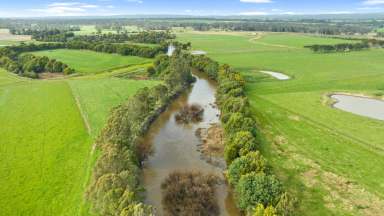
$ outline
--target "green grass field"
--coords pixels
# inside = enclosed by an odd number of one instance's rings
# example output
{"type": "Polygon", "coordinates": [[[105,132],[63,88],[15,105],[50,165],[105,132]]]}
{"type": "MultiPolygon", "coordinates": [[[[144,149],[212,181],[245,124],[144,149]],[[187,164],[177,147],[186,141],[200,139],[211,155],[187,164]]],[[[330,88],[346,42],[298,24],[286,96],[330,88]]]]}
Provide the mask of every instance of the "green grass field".
{"type": "Polygon", "coordinates": [[[0,86],[0,120],[1,124],[0,131],[1,136],[0,145],[0,164],[1,175],[0,182],[1,186],[0,205],[2,215],[76,215],[81,204],[85,183],[85,172],[92,143],[86,130],[68,84],[64,82],[39,82],[30,81],[20,84],[0,86]]]}
{"type": "Polygon", "coordinates": [[[223,34],[184,33],[178,35],[179,40],[192,42],[193,48],[207,51],[209,56],[223,63],[227,63],[242,71],[248,81],[247,92],[256,118],[263,136],[258,137],[264,143],[263,150],[273,164],[278,175],[285,180],[287,187],[301,199],[300,210],[301,214],[320,215],[336,214],[359,215],[379,214],[384,207],[384,159],[383,155],[384,145],[384,122],[355,115],[331,108],[328,104],[326,95],[333,92],[341,92],[362,93],[370,95],[384,93],[384,50],[380,49],[349,53],[315,54],[302,46],[314,44],[332,44],[346,42],[339,39],[333,39],[291,34],[270,34],[259,36],[248,34],[227,35],[223,34]],[[285,73],[294,78],[288,81],[279,81],[260,73],[259,70],[268,70],[285,73]]]}
{"type": "Polygon", "coordinates": [[[83,74],[92,73],[97,73],[121,67],[132,65],[142,64],[147,63],[151,61],[150,59],[133,56],[123,56],[115,54],[110,54],[84,50],[77,50],[59,49],[57,50],[53,50],[33,52],[33,54],[43,56],[47,56],[51,58],[59,60],[73,68],[78,72],[83,74]]]}
{"type": "MultiPolygon", "coordinates": [[[[93,150],[93,141],[105,124],[111,109],[125,101],[140,88],[154,86],[160,82],[154,81],[148,81],[130,80],[113,77],[117,74],[145,70],[145,66],[136,65],[111,72],[58,80],[32,80],[20,77],[0,69],[0,132],[1,136],[0,143],[0,215],[34,215],[38,216],[63,215],[90,215],[88,203],[83,199],[85,190],[97,155],[93,150]]],[[[89,67],[94,67],[90,63],[89,67]]]]}
{"type": "Polygon", "coordinates": [[[151,87],[160,83],[156,81],[143,81],[113,78],[91,78],[87,79],[78,79],[69,81],[75,95],[79,100],[83,110],[89,121],[92,136],[96,137],[105,124],[109,113],[111,109],[125,101],[136,92],[139,88],[151,87]]]}

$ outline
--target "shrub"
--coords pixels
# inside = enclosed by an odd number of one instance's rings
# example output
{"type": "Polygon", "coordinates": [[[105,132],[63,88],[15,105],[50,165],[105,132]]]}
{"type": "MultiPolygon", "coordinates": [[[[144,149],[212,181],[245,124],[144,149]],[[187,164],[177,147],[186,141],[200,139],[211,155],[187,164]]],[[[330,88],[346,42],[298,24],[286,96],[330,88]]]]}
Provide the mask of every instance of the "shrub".
{"type": "Polygon", "coordinates": [[[162,201],[165,211],[170,215],[176,216],[203,215],[219,215],[219,209],[216,198],[214,187],[217,183],[217,178],[213,176],[207,175],[197,172],[175,172],[170,174],[168,178],[162,183],[161,187],[163,191],[163,197],[162,201]]]}
{"type": "Polygon", "coordinates": [[[155,216],[153,208],[151,206],[145,205],[141,203],[138,204],[132,204],[127,207],[128,208],[123,209],[121,213],[120,212],[120,216],[155,216]]]}
{"type": "Polygon", "coordinates": [[[266,175],[262,173],[260,174],[255,172],[248,174],[241,177],[235,189],[236,193],[236,197],[237,205],[241,210],[245,210],[251,207],[255,206],[260,203],[265,206],[272,205],[277,202],[282,192],[282,186],[280,182],[272,175],[266,175]]]}
{"type": "Polygon", "coordinates": [[[147,69],[147,75],[150,77],[155,75],[156,71],[154,67],[153,66],[149,66],[147,69]]]}
{"type": "Polygon", "coordinates": [[[250,215],[255,216],[277,216],[276,209],[272,206],[268,206],[266,209],[263,204],[258,204],[254,210],[253,209],[253,214],[250,215]]]}
{"type": "Polygon", "coordinates": [[[241,113],[233,113],[230,117],[228,121],[224,124],[224,128],[227,133],[232,134],[242,131],[248,131],[252,133],[252,134],[256,134],[256,130],[254,120],[248,117],[246,117],[241,113]]]}
{"type": "Polygon", "coordinates": [[[75,73],[75,70],[71,68],[67,67],[66,67],[63,72],[65,75],[69,75],[75,73]]]}
{"type": "Polygon", "coordinates": [[[283,192],[285,193],[282,193],[276,206],[276,210],[279,215],[285,216],[289,216],[294,215],[294,212],[296,203],[296,199],[292,198],[287,192],[283,192]]]}
{"type": "Polygon", "coordinates": [[[230,138],[225,147],[225,149],[224,156],[227,163],[227,164],[231,164],[233,160],[241,156],[243,156],[247,154],[252,151],[256,151],[257,149],[257,144],[255,139],[253,135],[248,131],[239,131],[234,135],[230,138]]]}
{"type": "Polygon", "coordinates": [[[258,174],[261,173],[265,173],[268,171],[267,162],[259,152],[252,152],[244,156],[243,156],[233,161],[231,165],[229,166],[227,175],[229,183],[234,186],[236,186],[241,177],[242,176],[253,172],[258,174]]]}

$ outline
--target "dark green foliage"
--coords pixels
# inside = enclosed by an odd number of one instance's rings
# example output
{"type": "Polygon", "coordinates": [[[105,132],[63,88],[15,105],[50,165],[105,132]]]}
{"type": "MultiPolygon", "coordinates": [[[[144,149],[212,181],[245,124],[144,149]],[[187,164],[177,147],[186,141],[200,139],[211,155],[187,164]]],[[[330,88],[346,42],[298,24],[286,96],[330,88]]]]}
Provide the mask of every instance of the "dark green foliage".
{"type": "Polygon", "coordinates": [[[241,156],[243,156],[249,153],[249,152],[256,151],[258,150],[258,146],[255,139],[254,135],[251,132],[247,131],[239,131],[231,137],[229,137],[224,150],[224,156],[226,161],[228,165],[232,163],[232,161],[241,156]]]}
{"type": "Polygon", "coordinates": [[[150,77],[154,76],[156,72],[156,71],[154,67],[155,66],[149,66],[147,69],[147,75],[150,77]]]}
{"type": "MultiPolygon", "coordinates": [[[[70,74],[76,72],[65,64],[59,61],[54,60],[44,56],[43,57],[37,56],[30,54],[21,55],[16,57],[6,56],[2,56],[0,59],[0,67],[3,67],[9,71],[15,73],[31,78],[38,78],[38,74],[45,72],[60,73],[64,72],[64,74],[70,74]]],[[[7,53],[12,53],[11,51],[7,53]]],[[[3,52],[6,53],[8,52],[3,52]]]]}
{"type": "Polygon", "coordinates": [[[246,210],[255,206],[260,203],[266,206],[273,205],[277,203],[279,198],[282,193],[282,186],[280,182],[272,175],[266,175],[262,173],[251,173],[242,176],[239,181],[236,187],[237,205],[241,210],[246,210]]]}
{"type": "Polygon", "coordinates": [[[255,123],[252,118],[244,116],[244,114],[243,114],[239,112],[231,114],[228,120],[224,125],[224,129],[226,133],[230,134],[234,134],[241,131],[248,131],[252,133],[252,134],[256,134],[256,127],[255,123]]]}
{"type": "Polygon", "coordinates": [[[228,173],[227,174],[228,180],[231,185],[236,186],[238,183],[241,177],[242,176],[253,172],[258,173],[263,173],[267,174],[268,173],[268,169],[266,160],[264,158],[260,153],[261,152],[255,151],[257,152],[251,152],[248,154],[244,156],[238,158],[232,162],[228,169],[228,173]]]}
{"type": "Polygon", "coordinates": [[[198,56],[193,56],[192,66],[196,69],[200,71],[205,72],[211,79],[216,80],[218,76],[219,64],[215,61],[212,60],[204,55],[196,55],[198,56]]]}
{"type": "Polygon", "coordinates": [[[317,53],[324,53],[341,52],[358,51],[371,48],[371,47],[378,48],[383,48],[384,46],[384,41],[380,40],[372,39],[365,39],[358,43],[347,43],[331,45],[314,45],[306,46],[306,48],[308,48],[317,53]]]}
{"type": "Polygon", "coordinates": [[[204,215],[219,215],[219,209],[215,194],[215,189],[214,187],[217,183],[217,178],[213,176],[207,176],[197,172],[175,172],[170,174],[168,178],[162,183],[161,187],[163,191],[163,197],[162,202],[165,210],[168,214],[166,215],[177,216],[204,215]]]}

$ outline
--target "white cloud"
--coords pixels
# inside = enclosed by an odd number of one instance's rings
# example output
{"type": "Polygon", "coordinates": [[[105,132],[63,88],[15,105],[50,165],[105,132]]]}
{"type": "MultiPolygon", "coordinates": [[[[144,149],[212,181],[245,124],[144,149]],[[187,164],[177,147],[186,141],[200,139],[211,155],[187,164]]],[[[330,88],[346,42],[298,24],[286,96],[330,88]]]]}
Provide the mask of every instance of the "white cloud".
{"type": "Polygon", "coordinates": [[[90,4],[78,2],[56,2],[49,4],[44,8],[34,9],[30,9],[27,11],[36,12],[40,12],[39,16],[43,15],[54,16],[81,16],[88,15],[91,13],[91,9],[99,8],[99,6],[97,5],[90,4]]]}
{"type": "Polygon", "coordinates": [[[250,11],[246,12],[242,12],[238,15],[251,16],[258,16],[269,15],[269,13],[260,11],[250,11]]]}
{"type": "Polygon", "coordinates": [[[363,3],[365,5],[380,5],[384,4],[384,0],[364,0],[363,3]]]}
{"type": "Polygon", "coordinates": [[[145,2],[142,0],[125,0],[128,2],[141,4],[145,2]]]}
{"type": "Polygon", "coordinates": [[[263,3],[271,3],[274,1],[270,0],[240,0],[240,2],[249,3],[254,3],[258,4],[263,3]]]}

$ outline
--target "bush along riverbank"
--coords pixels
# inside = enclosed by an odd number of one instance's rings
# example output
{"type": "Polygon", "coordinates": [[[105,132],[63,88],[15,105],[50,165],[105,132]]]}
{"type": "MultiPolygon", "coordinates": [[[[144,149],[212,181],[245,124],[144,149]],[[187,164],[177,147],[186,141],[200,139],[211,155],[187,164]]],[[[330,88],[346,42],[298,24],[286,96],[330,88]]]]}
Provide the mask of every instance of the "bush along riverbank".
{"type": "Polygon", "coordinates": [[[142,193],[143,189],[139,181],[141,173],[141,166],[142,162],[147,156],[146,148],[140,145],[140,139],[147,131],[152,123],[167,107],[171,100],[187,89],[194,80],[191,73],[191,64],[189,58],[179,53],[171,57],[161,56],[157,58],[153,67],[151,67],[152,75],[158,77],[164,81],[164,85],[160,85],[151,89],[145,88],[132,97],[124,104],[114,109],[105,128],[103,130],[96,142],[97,147],[102,151],[101,155],[97,161],[93,173],[91,183],[87,191],[86,196],[91,204],[93,212],[99,215],[154,215],[155,213],[152,207],[142,203],[143,199],[142,193]]]}
{"type": "Polygon", "coordinates": [[[239,72],[234,71],[230,66],[226,65],[218,66],[218,63],[206,57],[192,57],[192,65],[196,66],[201,71],[207,73],[210,77],[218,82],[217,103],[221,111],[221,120],[225,133],[225,148],[224,155],[228,168],[226,172],[227,179],[230,185],[234,188],[236,205],[242,211],[248,215],[292,215],[295,207],[295,199],[285,192],[281,182],[274,176],[271,168],[266,160],[259,151],[260,147],[256,140],[257,132],[256,124],[251,114],[250,107],[247,96],[245,94],[245,81],[239,72]]]}

